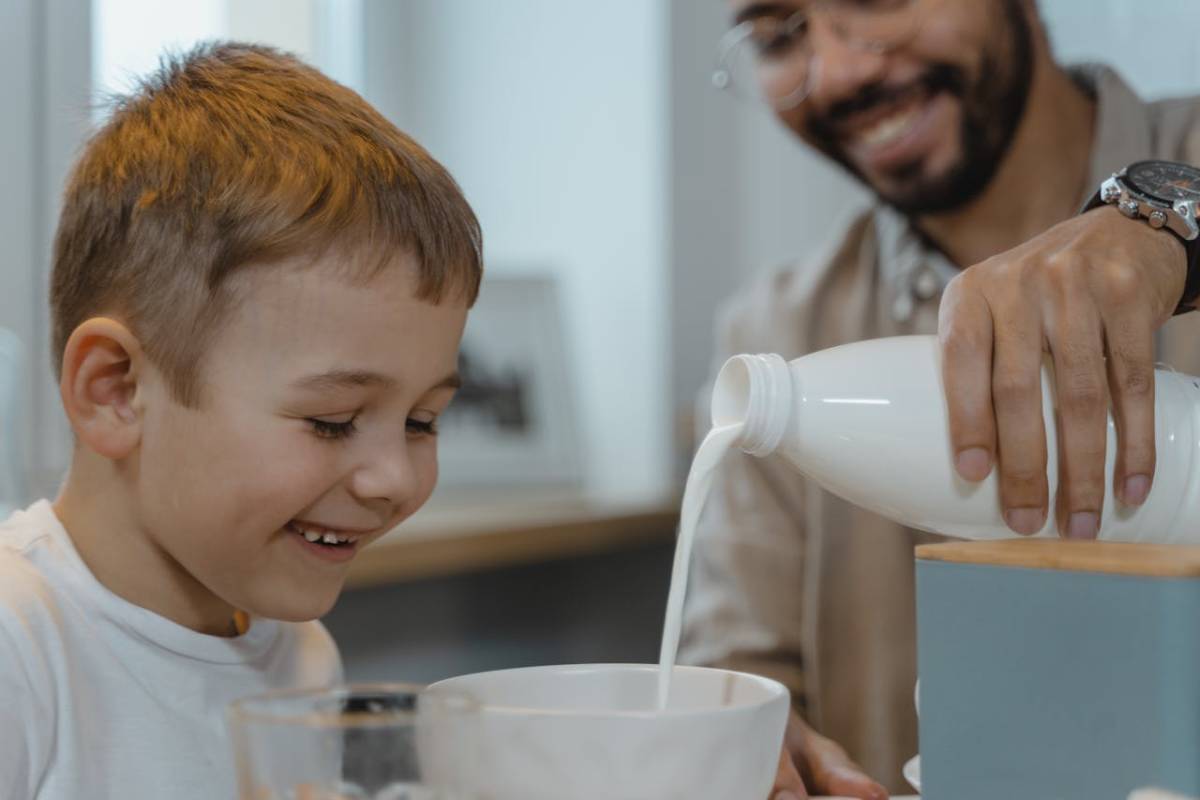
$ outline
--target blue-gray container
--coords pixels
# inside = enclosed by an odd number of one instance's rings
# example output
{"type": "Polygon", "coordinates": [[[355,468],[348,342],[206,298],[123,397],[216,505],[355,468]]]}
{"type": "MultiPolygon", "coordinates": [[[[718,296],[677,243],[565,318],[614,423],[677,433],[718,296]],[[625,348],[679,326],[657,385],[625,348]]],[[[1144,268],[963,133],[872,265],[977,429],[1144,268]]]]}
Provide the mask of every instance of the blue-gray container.
{"type": "Polygon", "coordinates": [[[922,800],[1123,800],[1135,789],[1152,785],[1200,797],[1200,547],[1015,540],[930,545],[917,550],[917,585],[922,800]]]}

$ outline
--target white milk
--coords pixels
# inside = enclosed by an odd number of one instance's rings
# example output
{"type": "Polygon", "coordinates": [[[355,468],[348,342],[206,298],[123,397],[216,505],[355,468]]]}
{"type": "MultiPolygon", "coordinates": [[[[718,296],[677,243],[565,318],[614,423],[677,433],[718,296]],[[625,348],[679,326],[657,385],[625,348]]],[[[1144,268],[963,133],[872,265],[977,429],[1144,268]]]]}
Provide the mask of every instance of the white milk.
{"type": "Polygon", "coordinates": [[[658,710],[666,709],[669,696],[671,676],[675,662],[681,633],[683,610],[692,551],[698,521],[711,486],[714,471],[726,453],[738,439],[742,431],[742,424],[733,424],[713,428],[704,439],[694,458],[685,488],[661,646],[657,698],[658,710]]]}

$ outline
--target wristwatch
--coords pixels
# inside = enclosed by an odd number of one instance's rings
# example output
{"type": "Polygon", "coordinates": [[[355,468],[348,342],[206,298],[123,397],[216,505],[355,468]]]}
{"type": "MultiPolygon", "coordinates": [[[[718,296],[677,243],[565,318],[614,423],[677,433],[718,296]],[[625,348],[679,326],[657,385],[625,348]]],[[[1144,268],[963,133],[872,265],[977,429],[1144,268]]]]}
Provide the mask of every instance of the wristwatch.
{"type": "Polygon", "coordinates": [[[1084,205],[1083,213],[1104,204],[1114,205],[1126,216],[1132,219],[1144,218],[1151,227],[1168,230],[1182,241],[1186,252],[1187,270],[1184,291],[1174,314],[1195,310],[1191,305],[1200,295],[1200,169],[1182,163],[1154,160],[1134,162],[1104,181],[1095,195],[1084,205]]]}

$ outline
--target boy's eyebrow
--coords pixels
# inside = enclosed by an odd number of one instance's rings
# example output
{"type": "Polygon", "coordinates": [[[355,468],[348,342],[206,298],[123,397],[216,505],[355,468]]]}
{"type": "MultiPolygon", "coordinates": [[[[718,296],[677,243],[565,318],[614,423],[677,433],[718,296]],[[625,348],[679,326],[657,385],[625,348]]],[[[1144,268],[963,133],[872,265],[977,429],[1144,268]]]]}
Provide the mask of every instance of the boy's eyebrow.
{"type": "Polygon", "coordinates": [[[326,372],[306,376],[293,381],[292,386],[299,389],[315,391],[330,391],[349,387],[378,386],[389,387],[395,385],[396,381],[392,378],[372,371],[360,370],[332,369],[326,372]]]}
{"type": "MultiPolygon", "coordinates": [[[[396,380],[388,376],[368,370],[355,370],[336,369],[325,372],[306,376],[298,379],[291,384],[295,388],[312,391],[331,391],[339,389],[354,387],[375,386],[388,388],[396,385],[396,380]]],[[[446,388],[458,389],[462,383],[459,373],[453,372],[432,387],[436,389],[446,388]]]]}

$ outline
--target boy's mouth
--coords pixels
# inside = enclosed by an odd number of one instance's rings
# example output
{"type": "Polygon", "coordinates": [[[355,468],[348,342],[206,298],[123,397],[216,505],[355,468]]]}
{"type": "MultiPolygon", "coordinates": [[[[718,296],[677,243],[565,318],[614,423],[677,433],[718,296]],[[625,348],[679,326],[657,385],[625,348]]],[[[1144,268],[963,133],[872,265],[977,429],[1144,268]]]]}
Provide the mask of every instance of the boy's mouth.
{"type": "Polygon", "coordinates": [[[344,551],[348,555],[352,553],[361,534],[346,532],[297,520],[292,520],[285,524],[286,529],[300,537],[309,545],[330,551],[344,551]]]}

